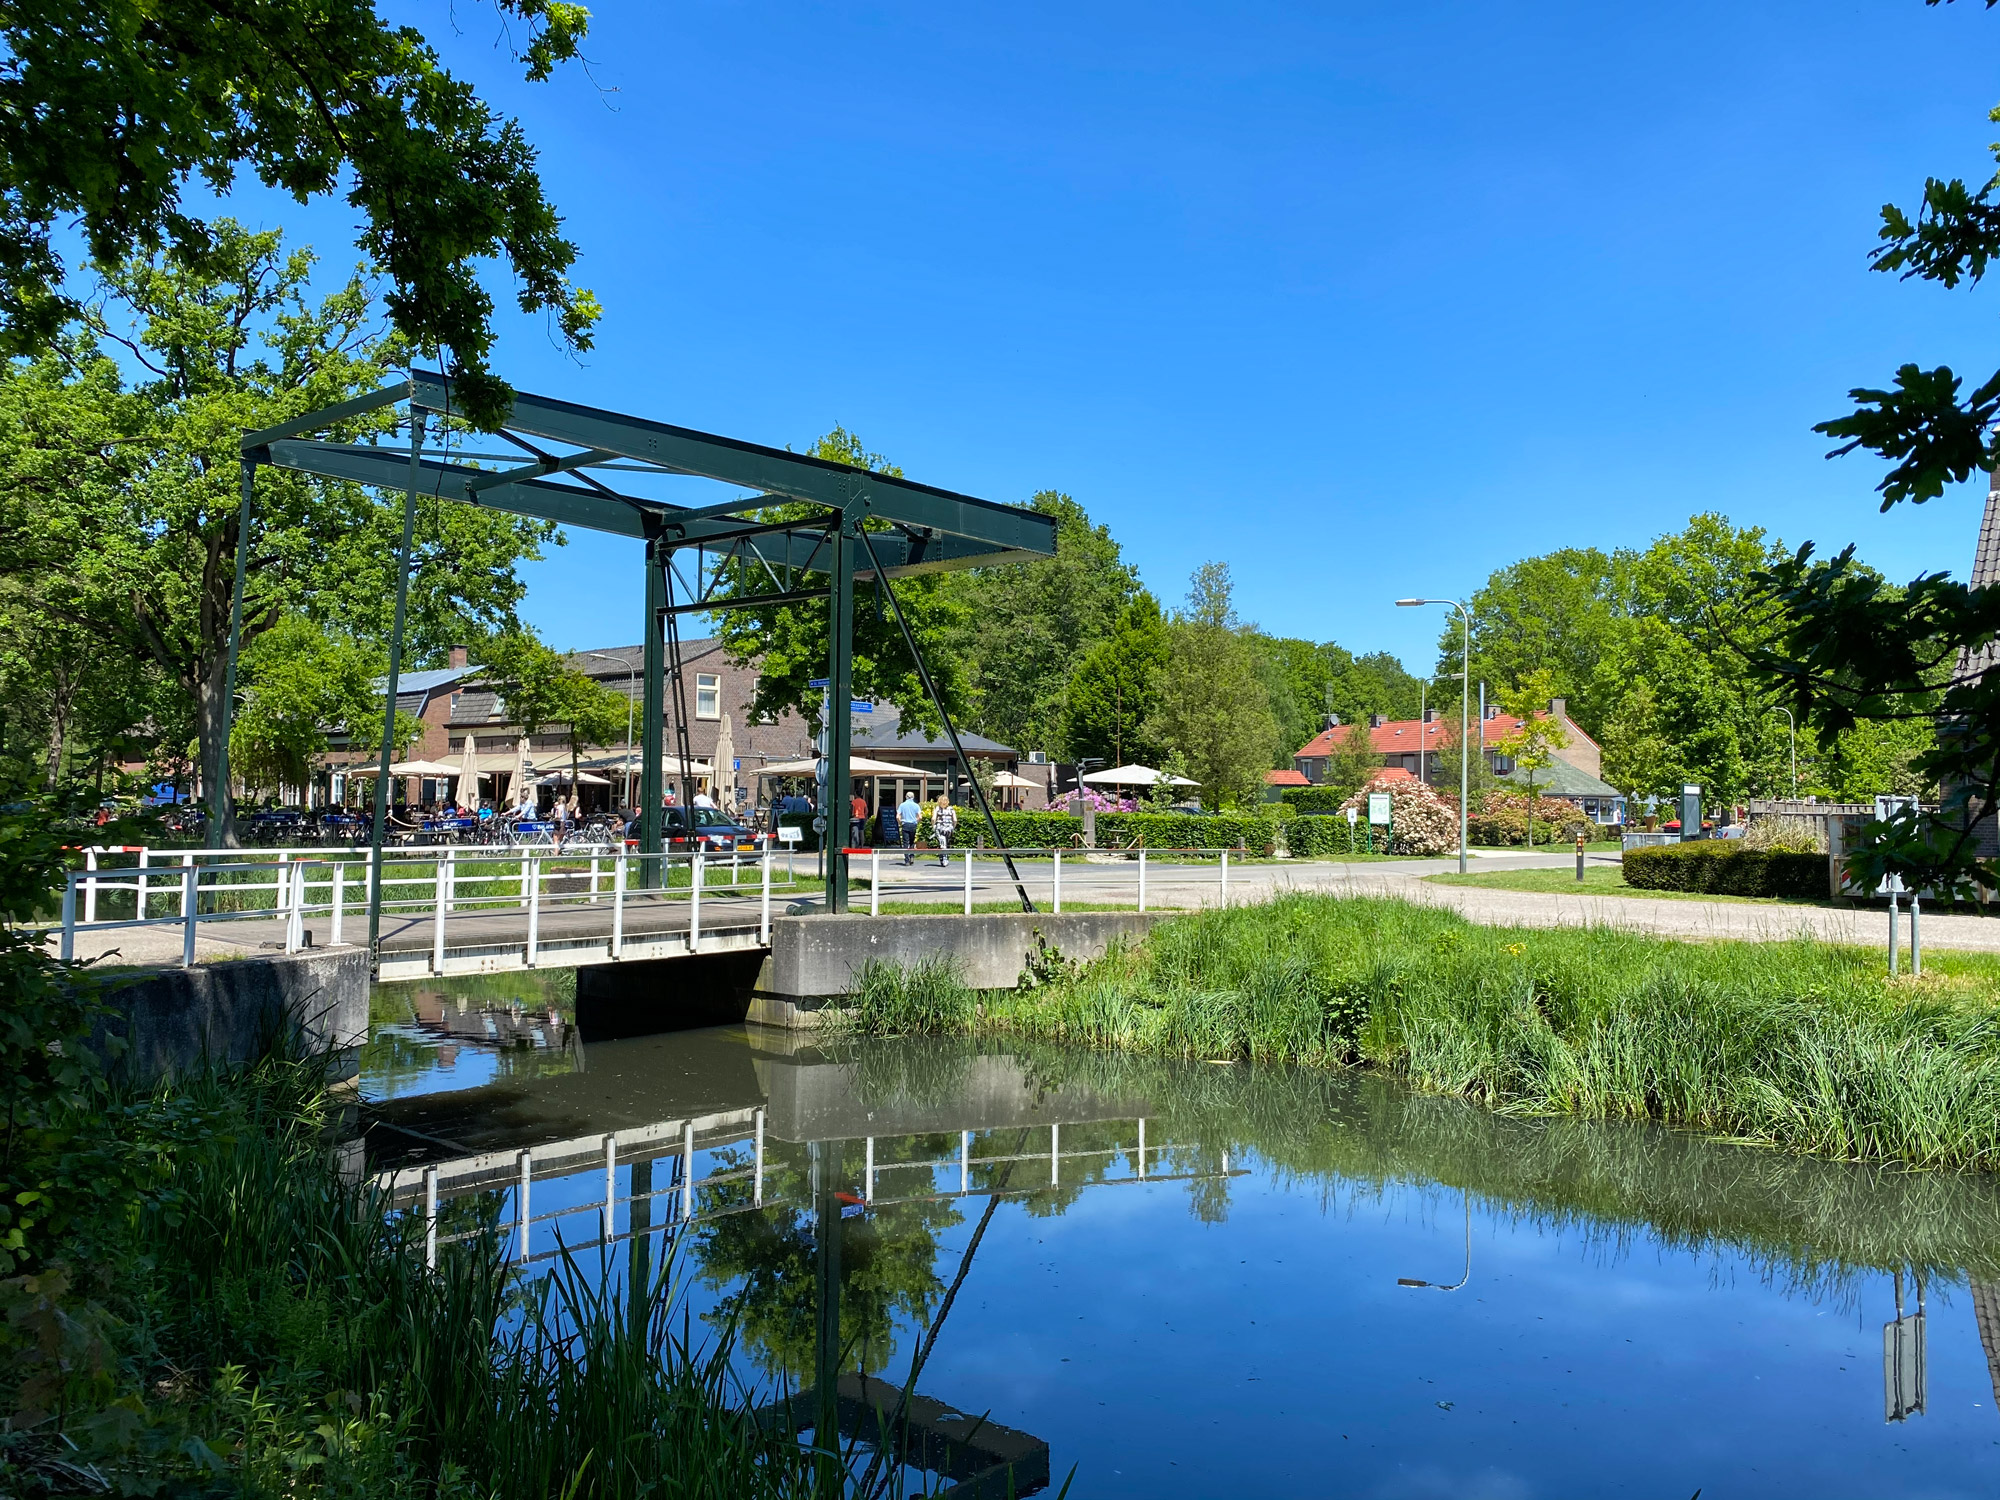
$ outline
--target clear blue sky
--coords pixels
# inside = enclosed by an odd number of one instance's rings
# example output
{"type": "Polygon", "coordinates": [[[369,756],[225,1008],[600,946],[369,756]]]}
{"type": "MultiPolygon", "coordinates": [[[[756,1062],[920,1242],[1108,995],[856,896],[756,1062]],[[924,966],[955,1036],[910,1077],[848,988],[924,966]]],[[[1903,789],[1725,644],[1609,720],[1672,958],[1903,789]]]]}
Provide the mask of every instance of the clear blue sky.
{"type": "MultiPolygon", "coordinates": [[[[1562,3],[978,5],[604,2],[592,26],[591,66],[530,87],[492,47],[499,25],[478,5],[407,7],[457,68],[522,117],[607,312],[596,351],[572,365],[540,324],[508,323],[498,366],[516,385],[766,442],[802,445],[839,421],[920,479],[1003,501],[1060,487],[1113,529],[1149,585],[1172,603],[1205,558],[1231,564],[1243,614],[1268,629],[1429,662],[1439,621],[1390,606],[1396,595],[1470,592],[1496,565],[1562,545],[1634,546],[1708,508],[1794,541],[1849,542],[1893,575],[1969,565],[1977,503],[1967,495],[1878,518],[1873,459],[1829,461],[1809,427],[1909,357],[1981,378],[2000,363],[1990,299],[1899,283],[1864,268],[1881,202],[1913,202],[1925,174],[1986,176],[2000,16],[1908,0],[1633,7],[1562,3]]],[[[560,646],[636,639],[638,556],[628,544],[580,536],[532,573],[527,615],[560,646]]],[[[342,264],[348,211],[243,200],[247,218],[296,227],[342,264]]]]}

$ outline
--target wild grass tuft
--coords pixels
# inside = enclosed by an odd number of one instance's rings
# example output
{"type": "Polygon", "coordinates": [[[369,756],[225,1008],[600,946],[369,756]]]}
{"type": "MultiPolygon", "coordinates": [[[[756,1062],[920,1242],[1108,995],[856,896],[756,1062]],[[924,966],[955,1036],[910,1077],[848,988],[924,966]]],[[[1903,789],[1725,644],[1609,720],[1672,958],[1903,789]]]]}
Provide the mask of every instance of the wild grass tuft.
{"type": "Polygon", "coordinates": [[[1937,955],[1923,981],[1887,981],[1879,954],[1812,941],[1689,943],[1608,929],[1513,929],[1475,926],[1455,914],[1392,900],[1293,895],[1262,905],[1206,911],[1162,923],[1142,944],[1049,987],[984,998],[946,995],[934,970],[917,1007],[890,975],[873,975],[854,999],[858,1030],[978,1030],[1186,1057],[1369,1066],[1438,1093],[1464,1096],[1510,1114],[1641,1118],[1840,1159],[1896,1161],[1919,1166],[2000,1166],[2000,973],[1990,961],[1937,955]]]}

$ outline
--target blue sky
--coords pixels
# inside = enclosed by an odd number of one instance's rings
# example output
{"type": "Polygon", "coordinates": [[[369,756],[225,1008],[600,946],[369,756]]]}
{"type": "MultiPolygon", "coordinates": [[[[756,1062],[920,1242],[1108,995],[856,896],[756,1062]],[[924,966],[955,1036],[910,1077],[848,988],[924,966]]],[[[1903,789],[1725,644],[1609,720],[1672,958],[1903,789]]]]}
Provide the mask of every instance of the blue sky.
{"type": "MultiPolygon", "coordinates": [[[[1439,622],[1390,605],[1404,593],[1465,594],[1508,560],[1563,545],[1634,546],[1708,508],[1795,541],[1850,542],[1893,575],[1968,567],[1977,511],[1973,496],[1877,516],[1873,459],[1829,461],[1811,426],[1908,358],[1982,377],[2000,361],[1982,295],[1901,284],[1865,269],[1880,204],[1913,201],[1926,173],[1985,177],[2000,19],[1969,3],[1931,10],[1914,0],[1628,7],[1561,3],[1377,5],[604,3],[594,19],[588,67],[530,87],[494,48],[499,24],[480,6],[407,6],[456,68],[523,119],[607,313],[596,351],[572,363],[539,322],[507,321],[498,366],[516,385],[766,442],[801,445],[840,421],[922,480],[1004,501],[1063,488],[1111,527],[1150,586],[1172,603],[1205,558],[1231,564],[1243,614],[1271,630],[1429,661],[1439,622]]],[[[563,647],[636,639],[638,564],[629,544],[581,536],[531,572],[527,616],[563,647]]],[[[242,195],[245,218],[290,226],[344,265],[350,211],[242,195]]]]}

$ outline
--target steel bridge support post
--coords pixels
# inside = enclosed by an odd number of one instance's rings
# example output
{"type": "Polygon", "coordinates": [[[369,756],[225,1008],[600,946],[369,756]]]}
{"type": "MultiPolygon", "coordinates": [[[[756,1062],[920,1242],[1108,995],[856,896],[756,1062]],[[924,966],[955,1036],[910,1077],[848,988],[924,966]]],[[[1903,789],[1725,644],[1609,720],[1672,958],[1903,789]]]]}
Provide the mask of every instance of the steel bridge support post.
{"type": "Polygon", "coordinates": [[[831,645],[828,678],[826,741],[827,775],[818,814],[827,824],[819,839],[826,854],[825,908],[832,913],[848,911],[848,858],[845,852],[850,775],[854,581],[860,515],[844,511],[833,537],[832,578],[829,592],[831,645]]]}
{"type": "MultiPolygon", "coordinates": [[[[662,817],[664,734],[664,670],[663,613],[666,606],[665,570],[669,559],[663,540],[653,536],[646,541],[645,580],[645,623],[643,669],[640,854],[657,855],[662,851],[662,817]]],[[[646,868],[642,864],[640,884],[646,886],[646,868]]]]}
{"type": "Polygon", "coordinates": [[[209,847],[232,847],[235,842],[229,744],[232,735],[244,597],[254,504],[255,461],[245,457],[241,465],[241,493],[233,590],[231,597],[222,710],[221,740],[218,749],[217,786],[206,789],[211,812],[209,847]]]}
{"type": "Polygon", "coordinates": [[[842,1142],[811,1142],[808,1147],[815,1208],[816,1300],[814,1449],[820,1454],[821,1475],[831,1482],[830,1493],[837,1492],[842,1478],[837,1384],[842,1361],[840,1302],[841,1283],[841,1205],[839,1199],[842,1142]]]}
{"type": "Polygon", "coordinates": [[[396,726],[396,711],[407,608],[407,598],[422,441],[426,421],[414,404],[410,411],[410,467],[405,499],[385,697],[385,719],[378,760],[374,812],[370,836],[368,911],[368,942],[371,962],[377,960],[382,893],[383,864],[381,856],[390,802],[389,774],[396,726]]]}

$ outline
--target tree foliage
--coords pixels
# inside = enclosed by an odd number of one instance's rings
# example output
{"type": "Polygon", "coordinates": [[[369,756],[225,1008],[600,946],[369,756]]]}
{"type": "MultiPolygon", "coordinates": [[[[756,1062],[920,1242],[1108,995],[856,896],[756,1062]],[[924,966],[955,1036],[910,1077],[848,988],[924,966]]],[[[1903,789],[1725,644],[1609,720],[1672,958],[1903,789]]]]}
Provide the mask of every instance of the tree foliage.
{"type": "Polygon", "coordinates": [[[1167,749],[1155,736],[1162,676],[1167,669],[1170,650],[1169,630],[1156,598],[1142,589],[1125,607],[1110,634],[1091,648],[1076,666],[1065,693],[1062,746],[1070,758],[1092,757],[1110,766],[1136,763],[1157,767],[1167,749]]]}
{"type": "MultiPolygon", "coordinates": [[[[150,262],[169,252],[183,265],[206,265],[227,247],[182,202],[191,181],[220,194],[243,168],[301,203],[341,190],[360,219],[360,243],[375,270],[389,281],[388,311],[413,348],[447,351],[470,415],[485,422],[504,410],[505,387],[488,373],[493,299],[479,277],[480,263],[503,255],[515,276],[520,310],[547,313],[571,348],[588,349],[598,304],[566,279],[576,254],[540,184],[535,153],[517,122],[496,113],[449,72],[416,29],[387,22],[370,0],[272,0],[222,7],[183,0],[37,2],[0,11],[6,59],[0,66],[0,350],[32,356],[45,352],[79,311],[55,237],[74,222],[94,263],[150,262]]],[[[535,81],[578,53],[589,12],[562,0],[494,0],[501,17],[526,28],[518,58],[535,81]]]]}
{"type": "MultiPolygon", "coordinates": [[[[380,331],[367,284],[356,276],[319,298],[311,294],[312,253],[286,250],[277,232],[250,233],[226,218],[208,226],[210,252],[200,265],[149,257],[108,268],[82,322],[53,354],[0,368],[0,574],[31,593],[37,610],[95,635],[107,655],[136,674],[151,669],[190,707],[216,830],[227,838],[231,816],[220,780],[226,655],[241,507],[239,439],[243,433],[377,387],[405,349],[380,331]],[[129,384],[110,348],[137,372],[129,384]]],[[[258,472],[242,618],[246,645],[292,614],[378,642],[389,633],[402,499],[267,467],[258,472]]],[[[510,621],[522,589],[514,567],[554,536],[554,527],[440,500],[420,502],[410,587],[409,639],[413,660],[510,621]]],[[[381,427],[373,418],[346,424],[349,439],[381,427]]]]}
{"type": "Polygon", "coordinates": [[[1198,783],[1204,805],[1218,809],[1260,801],[1263,778],[1277,730],[1249,639],[1234,610],[1232,582],[1225,564],[1210,562],[1194,572],[1186,609],[1172,620],[1167,668],[1163,678],[1156,720],[1158,738],[1185,763],[1185,773],[1198,783]]]}

